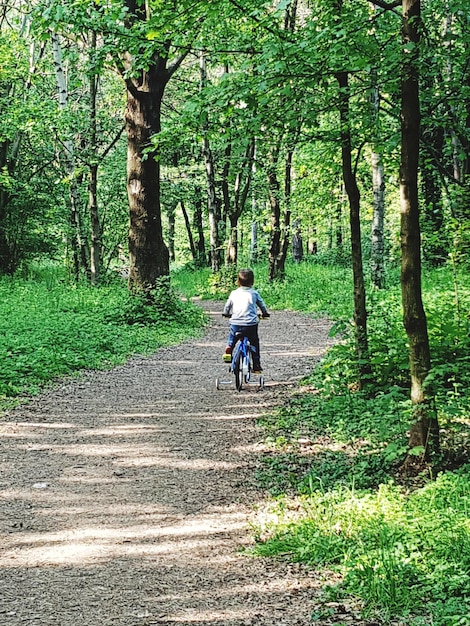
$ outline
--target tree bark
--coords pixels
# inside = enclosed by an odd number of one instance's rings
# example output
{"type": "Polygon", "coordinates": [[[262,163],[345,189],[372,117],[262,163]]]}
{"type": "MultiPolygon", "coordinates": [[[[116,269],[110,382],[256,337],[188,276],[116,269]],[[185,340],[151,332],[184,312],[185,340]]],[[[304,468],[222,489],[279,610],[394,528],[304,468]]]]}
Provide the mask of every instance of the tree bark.
{"type": "Polygon", "coordinates": [[[272,281],[279,277],[278,266],[278,260],[280,255],[281,245],[281,226],[280,219],[281,215],[280,194],[280,186],[277,174],[277,168],[279,153],[279,148],[271,150],[268,158],[267,175],[270,208],[271,210],[271,241],[269,251],[269,281],[272,281]]]}
{"type": "MultiPolygon", "coordinates": [[[[169,275],[169,252],[164,240],[162,231],[160,161],[157,146],[152,140],[161,132],[161,107],[165,89],[170,79],[189,52],[189,48],[185,50],[170,63],[171,40],[167,39],[150,54],[145,41],[142,52],[147,56],[145,67],[135,65],[141,62],[140,54],[126,52],[123,57],[123,67],[127,90],[126,125],[128,149],[127,154],[127,188],[130,212],[129,245],[129,287],[131,291],[149,293],[158,283],[158,279],[169,275]]],[[[123,0],[127,10],[127,26],[143,25],[149,19],[150,5],[133,0],[123,0]]]]}
{"type": "MultiPolygon", "coordinates": [[[[233,194],[233,206],[231,206],[229,200],[226,205],[228,218],[230,225],[230,229],[226,260],[228,264],[236,265],[238,260],[239,237],[238,224],[240,218],[245,208],[251,184],[253,173],[253,167],[255,151],[255,140],[253,139],[248,142],[245,151],[244,156],[241,162],[235,178],[233,194]]],[[[227,185],[227,197],[229,195],[227,185]]]]}
{"type": "MultiPolygon", "coordinates": [[[[74,257],[75,278],[78,282],[79,276],[79,258],[88,278],[90,275],[90,266],[89,261],[90,253],[83,233],[82,218],[80,210],[80,201],[75,174],[74,144],[71,139],[66,138],[64,142],[64,151],[63,156],[68,176],[70,180],[69,189],[70,197],[70,221],[72,229],[72,246],[74,257]]],[[[66,74],[63,66],[62,51],[58,35],[55,33],[51,33],[56,82],[58,90],[59,106],[64,109],[68,106],[68,88],[66,78],[66,74]]]]}
{"type": "Polygon", "coordinates": [[[385,285],[384,243],[385,192],[384,168],[382,163],[380,153],[372,152],[372,174],[373,196],[373,212],[371,234],[371,281],[373,285],[379,289],[383,289],[385,285]]]}
{"type": "Polygon", "coordinates": [[[197,252],[196,262],[198,267],[203,267],[207,264],[205,245],[205,238],[203,226],[203,214],[202,207],[203,203],[202,196],[202,190],[196,185],[195,192],[196,196],[195,201],[195,205],[193,221],[196,232],[198,237],[196,246],[197,252]]]}
{"type": "Polygon", "coordinates": [[[337,77],[339,85],[339,100],[341,135],[342,168],[344,185],[349,200],[352,264],[354,288],[354,315],[356,355],[358,364],[359,383],[361,386],[365,378],[371,371],[368,353],[367,320],[366,300],[363,269],[360,217],[360,194],[352,164],[349,101],[349,81],[347,72],[338,72],[337,77]]]}
{"type": "MultiPolygon", "coordinates": [[[[212,272],[215,273],[220,270],[222,264],[222,260],[219,231],[219,224],[221,219],[220,210],[220,205],[217,199],[215,183],[215,172],[213,156],[210,147],[207,130],[207,124],[203,124],[202,152],[206,171],[207,201],[209,224],[210,246],[210,259],[212,272]]],[[[200,87],[203,88],[207,79],[205,54],[201,51],[200,60],[200,87]]]]}
{"type": "MultiPolygon", "coordinates": [[[[90,270],[90,276],[91,284],[97,286],[100,281],[102,246],[102,235],[99,214],[97,193],[98,181],[97,140],[97,113],[96,109],[97,89],[97,82],[98,78],[93,72],[90,78],[89,92],[90,100],[90,146],[92,154],[94,157],[89,169],[89,210],[91,226],[90,270]]],[[[96,51],[97,39],[96,32],[92,32],[92,51],[96,51]]]]}
{"type": "MultiPolygon", "coordinates": [[[[385,260],[384,255],[385,251],[384,238],[385,196],[385,190],[384,167],[382,162],[381,155],[374,146],[371,159],[372,173],[373,201],[373,212],[371,234],[371,253],[370,266],[371,282],[377,288],[382,290],[385,286],[385,260]]],[[[372,113],[375,125],[379,126],[380,108],[380,94],[378,83],[377,70],[372,70],[371,75],[372,87],[370,97],[372,113]]],[[[376,14],[376,7],[371,3],[372,14],[370,19],[375,18],[376,14]]],[[[375,31],[375,26],[371,26],[375,31]]]]}
{"type": "Polygon", "coordinates": [[[410,428],[409,445],[411,453],[405,462],[405,466],[415,465],[417,461],[427,460],[432,452],[437,452],[439,445],[439,432],[437,418],[433,409],[432,399],[425,387],[425,380],[431,368],[431,359],[426,317],[422,300],[421,278],[420,227],[419,222],[418,181],[420,114],[418,72],[417,67],[419,38],[420,0],[402,0],[403,16],[402,38],[405,47],[401,89],[401,154],[400,177],[401,217],[401,282],[404,326],[408,337],[411,384],[411,399],[414,410],[413,420],[410,428]],[[417,448],[423,452],[419,458],[414,454],[417,448]]]}
{"type": "Polygon", "coordinates": [[[169,274],[169,251],[163,239],[160,197],[160,163],[155,150],[148,151],[152,138],[161,131],[161,103],[167,79],[163,60],[151,66],[147,72],[142,71],[139,81],[128,81],[126,120],[126,127],[128,143],[127,162],[127,185],[130,213],[129,248],[130,267],[129,274],[129,287],[131,291],[148,292],[155,287],[159,278],[169,274]]]}

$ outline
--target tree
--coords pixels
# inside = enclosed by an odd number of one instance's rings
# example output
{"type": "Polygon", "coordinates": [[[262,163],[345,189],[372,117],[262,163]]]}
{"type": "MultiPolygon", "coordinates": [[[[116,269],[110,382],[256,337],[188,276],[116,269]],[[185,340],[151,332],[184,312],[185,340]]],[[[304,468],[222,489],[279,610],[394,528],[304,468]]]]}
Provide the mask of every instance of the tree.
{"type": "Polygon", "coordinates": [[[415,464],[415,450],[422,451],[422,458],[427,459],[439,449],[439,429],[431,394],[425,385],[431,366],[431,359],[426,317],[422,300],[421,277],[421,252],[419,216],[418,180],[420,130],[420,116],[418,64],[421,18],[420,0],[402,0],[403,24],[402,31],[404,55],[401,89],[401,155],[400,178],[401,216],[401,280],[404,326],[409,340],[409,357],[411,381],[411,399],[414,410],[409,439],[410,455],[407,460],[407,465],[415,464]]]}
{"type": "Polygon", "coordinates": [[[155,286],[160,277],[169,275],[169,251],[163,239],[160,194],[160,164],[157,139],[161,129],[161,107],[165,89],[168,82],[188,54],[189,50],[184,51],[170,62],[171,42],[171,33],[149,48],[147,40],[139,40],[140,32],[152,28],[152,13],[150,6],[134,0],[125,0],[127,15],[125,22],[126,27],[135,32],[135,48],[127,50],[122,57],[122,71],[127,89],[127,104],[125,116],[128,145],[127,168],[127,184],[130,216],[129,247],[130,268],[129,273],[129,286],[132,291],[150,292],[155,286]]]}

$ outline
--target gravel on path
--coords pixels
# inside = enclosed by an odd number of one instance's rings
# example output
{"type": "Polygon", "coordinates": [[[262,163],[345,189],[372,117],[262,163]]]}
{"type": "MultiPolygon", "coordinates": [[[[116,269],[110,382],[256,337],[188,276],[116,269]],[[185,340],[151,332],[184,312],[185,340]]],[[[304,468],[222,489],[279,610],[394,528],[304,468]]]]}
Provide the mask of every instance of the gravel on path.
{"type": "Polygon", "coordinates": [[[284,562],[247,556],[242,549],[250,544],[249,521],[254,509],[267,497],[255,483],[261,436],[255,420],[284,400],[294,382],[310,371],[328,346],[329,323],[292,312],[273,312],[270,320],[260,323],[260,334],[265,386],[261,391],[254,385],[237,392],[232,384],[216,390],[215,379],[228,380],[228,366],[220,360],[227,336],[227,321],[221,317],[222,303],[200,302],[211,318],[203,337],[138,358],[109,371],[88,371],[78,379],[65,381],[7,414],[0,424],[0,624],[4,626],[148,626],[155,624],[187,626],[310,626],[313,599],[321,583],[320,576],[284,562]]]}

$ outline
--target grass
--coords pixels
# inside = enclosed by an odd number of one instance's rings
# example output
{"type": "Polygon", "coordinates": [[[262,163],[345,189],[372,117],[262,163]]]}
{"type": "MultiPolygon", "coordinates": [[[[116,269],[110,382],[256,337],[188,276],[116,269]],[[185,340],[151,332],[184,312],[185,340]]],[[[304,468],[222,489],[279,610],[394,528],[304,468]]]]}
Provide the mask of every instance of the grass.
{"type": "Polygon", "coordinates": [[[387,621],[399,617],[409,624],[431,624],[464,625],[470,610],[470,522],[469,518],[470,494],[469,469],[464,472],[440,475],[437,480],[407,495],[403,490],[391,484],[383,484],[375,491],[357,491],[346,487],[323,491],[316,489],[302,500],[302,515],[298,514],[298,502],[294,505],[285,500],[272,506],[268,520],[257,527],[258,554],[268,556],[280,554],[316,568],[328,568],[341,574],[341,584],[324,589],[325,603],[352,595],[363,599],[363,616],[387,621]]]}
{"type": "Polygon", "coordinates": [[[123,362],[133,354],[150,354],[162,346],[180,342],[198,332],[204,321],[203,313],[191,304],[182,302],[175,294],[162,291],[158,297],[156,306],[150,306],[140,298],[130,296],[124,284],[118,283],[94,289],[86,285],[71,285],[50,273],[38,279],[4,278],[0,279],[0,358],[2,365],[0,372],[0,409],[9,406],[18,398],[36,393],[48,383],[66,375],[70,375],[84,369],[106,368],[123,362]]]}
{"type": "MultiPolygon", "coordinates": [[[[352,315],[350,287],[352,273],[349,268],[318,265],[314,263],[288,264],[286,268],[286,281],[270,283],[268,279],[268,268],[266,262],[252,266],[255,273],[255,288],[259,290],[270,309],[302,311],[317,316],[327,316],[333,319],[349,319],[352,315]]],[[[190,268],[181,268],[172,274],[172,283],[176,289],[189,298],[198,296],[204,299],[216,299],[225,300],[236,284],[236,271],[226,267],[213,277],[209,269],[197,270],[190,268]]]]}

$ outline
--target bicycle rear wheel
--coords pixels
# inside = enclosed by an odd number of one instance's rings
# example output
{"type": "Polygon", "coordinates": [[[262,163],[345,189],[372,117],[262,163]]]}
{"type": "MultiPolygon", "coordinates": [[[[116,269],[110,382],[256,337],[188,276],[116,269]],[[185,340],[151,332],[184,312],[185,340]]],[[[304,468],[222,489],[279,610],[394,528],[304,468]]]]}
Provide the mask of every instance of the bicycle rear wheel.
{"type": "Polygon", "coordinates": [[[235,378],[235,382],[236,388],[239,392],[242,388],[243,382],[243,357],[242,350],[234,350],[235,355],[233,365],[233,371],[235,378]]]}

